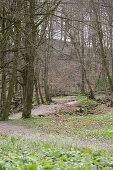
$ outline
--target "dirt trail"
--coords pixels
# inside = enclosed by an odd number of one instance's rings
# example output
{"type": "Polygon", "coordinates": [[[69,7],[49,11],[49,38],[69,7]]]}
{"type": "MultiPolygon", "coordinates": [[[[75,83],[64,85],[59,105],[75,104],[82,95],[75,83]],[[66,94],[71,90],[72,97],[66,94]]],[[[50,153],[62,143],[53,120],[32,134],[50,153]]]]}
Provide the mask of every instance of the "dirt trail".
{"type": "Polygon", "coordinates": [[[104,142],[100,142],[95,139],[90,140],[92,141],[87,140],[83,140],[78,138],[79,137],[72,138],[74,137],[59,136],[53,135],[53,137],[50,133],[50,135],[44,134],[39,132],[37,128],[34,129],[30,128],[29,128],[25,126],[16,125],[15,123],[7,121],[8,122],[2,122],[1,120],[0,125],[0,134],[3,135],[17,135],[26,137],[30,137],[37,136],[39,140],[48,141],[46,142],[51,142],[52,139],[52,143],[62,143],[62,145],[68,144],[69,145],[73,146],[89,148],[102,149],[113,150],[113,144],[109,143],[111,144],[104,142]]]}
{"type": "MultiPolygon", "coordinates": [[[[45,105],[35,106],[32,111],[32,116],[45,115],[52,113],[55,113],[57,108],[58,109],[60,109],[63,105],[64,107],[64,104],[68,105],[72,105],[72,104],[76,103],[77,100],[74,98],[61,98],[57,99],[53,99],[53,102],[55,102],[49,105],[45,105]]],[[[19,114],[14,114],[9,117],[11,119],[20,119],[22,117],[22,113],[17,113],[19,114]]]]}
{"type": "MultiPolygon", "coordinates": [[[[18,135],[31,137],[36,135],[41,137],[39,138],[46,141],[47,139],[49,142],[50,138],[50,135],[40,134],[40,133],[37,128],[33,129],[34,128],[29,128],[25,126],[22,126],[18,125],[10,120],[8,121],[1,121],[0,124],[0,134],[2,135],[6,134],[7,135],[18,135]]],[[[63,98],[59,99],[54,99],[54,104],[47,105],[35,106],[33,110],[32,111],[32,116],[44,115],[52,113],[55,113],[57,109],[59,109],[66,105],[73,105],[76,101],[76,99],[72,98],[63,98]]],[[[66,137],[62,137],[63,140],[61,141],[64,141],[64,144],[67,144],[76,146],[80,147],[95,148],[104,149],[113,150],[113,144],[104,142],[100,142],[95,139],[92,139],[92,141],[86,140],[80,140],[77,136],[76,139],[71,138],[71,137],[66,140],[66,137]]],[[[10,119],[17,119],[21,118],[21,113],[19,113],[10,116],[10,119]]],[[[56,137],[54,136],[55,137],[55,141],[56,141],[56,137]]],[[[59,142],[59,139],[58,140],[59,142]]]]}
{"type": "Polygon", "coordinates": [[[27,136],[31,136],[32,133],[32,135],[37,134],[35,133],[37,132],[32,129],[25,126],[16,125],[15,123],[7,121],[0,121],[0,134],[2,135],[6,134],[7,135],[16,135],[27,136]]]}

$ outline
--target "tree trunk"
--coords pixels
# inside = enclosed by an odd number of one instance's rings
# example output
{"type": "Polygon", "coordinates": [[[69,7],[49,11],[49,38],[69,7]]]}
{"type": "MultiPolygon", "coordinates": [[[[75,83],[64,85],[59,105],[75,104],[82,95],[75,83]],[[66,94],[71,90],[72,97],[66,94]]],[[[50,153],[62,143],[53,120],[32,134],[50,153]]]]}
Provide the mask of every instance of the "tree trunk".
{"type": "Polygon", "coordinates": [[[45,60],[44,73],[44,85],[45,97],[47,102],[52,102],[49,91],[48,80],[48,54],[45,55],[45,60]]]}
{"type": "MultiPolygon", "coordinates": [[[[5,52],[1,52],[1,57],[0,58],[1,58],[2,72],[2,82],[1,97],[1,108],[5,105],[6,101],[6,75],[5,60],[5,52]]],[[[6,20],[2,19],[2,36],[4,36],[5,30],[5,21],[6,20]]],[[[1,49],[5,49],[6,43],[6,39],[4,43],[4,40],[1,44],[1,49]]],[[[3,17],[5,17],[5,8],[3,8],[3,17]]]]}
{"type": "MultiPolygon", "coordinates": [[[[2,120],[8,120],[8,118],[10,110],[12,99],[13,98],[14,86],[17,74],[18,59],[19,55],[19,50],[18,50],[20,43],[20,35],[19,30],[21,22],[20,24],[20,22],[16,22],[14,23],[15,33],[16,37],[14,41],[16,51],[14,52],[13,65],[12,74],[9,84],[8,94],[7,99],[5,104],[2,108],[2,120]]],[[[17,14],[18,15],[21,9],[21,0],[20,0],[18,1],[17,2],[17,11],[18,9],[17,14]]]]}
{"type": "MultiPolygon", "coordinates": [[[[84,67],[83,68],[84,64],[84,28],[82,24],[81,38],[82,44],[82,55],[81,60],[82,64],[81,62],[82,76],[81,90],[81,93],[84,94],[85,92],[85,80],[84,67]]],[[[82,18],[83,18],[83,17],[82,16],[82,18]]]]}
{"type": "Polygon", "coordinates": [[[36,95],[36,99],[38,106],[40,103],[39,94],[39,90],[37,82],[37,81],[36,77],[34,81],[35,85],[36,95]]]}
{"type": "Polygon", "coordinates": [[[41,90],[39,76],[37,80],[38,82],[39,93],[42,104],[44,104],[44,102],[41,90]]]}
{"type": "Polygon", "coordinates": [[[25,99],[24,106],[22,116],[24,118],[30,118],[31,116],[32,103],[33,97],[34,80],[34,52],[33,45],[34,23],[34,10],[35,2],[34,0],[30,0],[30,3],[29,10],[26,2],[25,3],[25,13],[29,11],[29,13],[30,17],[29,17],[25,15],[26,24],[25,29],[26,27],[25,38],[25,51],[26,49],[25,53],[26,63],[25,69],[26,73],[26,82],[25,99]]]}
{"type": "Polygon", "coordinates": [[[5,104],[2,108],[2,120],[8,120],[9,112],[10,112],[10,108],[13,96],[14,88],[14,86],[17,74],[18,59],[18,48],[20,36],[19,35],[18,28],[16,31],[16,39],[15,46],[17,50],[17,52],[15,52],[13,61],[13,65],[12,76],[10,80],[9,86],[7,99],[5,104]]]}

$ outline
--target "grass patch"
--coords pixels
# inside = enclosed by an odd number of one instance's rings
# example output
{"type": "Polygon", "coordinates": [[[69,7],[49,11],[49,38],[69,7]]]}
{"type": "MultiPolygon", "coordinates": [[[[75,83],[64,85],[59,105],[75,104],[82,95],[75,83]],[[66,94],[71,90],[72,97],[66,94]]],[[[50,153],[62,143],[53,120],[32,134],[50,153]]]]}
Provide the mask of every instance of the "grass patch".
{"type": "MultiPolygon", "coordinates": [[[[94,115],[96,116],[92,119],[95,120],[105,122],[111,122],[113,125],[113,112],[110,112],[106,114],[105,113],[101,115],[94,115]]],[[[92,118],[91,116],[90,118],[92,118]]]]}
{"type": "Polygon", "coordinates": [[[96,101],[88,99],[84,98],[86,99],[81,100],[76,102],[75,105],[97,105],[98,103],[96,101]]]}
{"type": "Polygon", "coordinates": [[[54,125],[53,124],[51,121],[45,120],[38,121],[40,120],[36,121],[35,122],[34,121],[35,125],[42,126],[54,125]]]}
{"type": "Polygon", "coordinates": [[[107,139],[105,138],[113,140],[113,127],[112,130],[110,125],[108,129],[108,127],[104,127],[97,129],[93,130],[95,129],[90,130],[86,130],[86,135],[93,135],[95,138],[95,136],[100,138],[107,139]]]}
{"type": "Polygon", "coordinates": [[[53,124],[50,118],[51,117],[33,117],[29,119],[21,119],[17,120],[19,119],[15,120],[17,119],[13,120],[9,120],[12,122],[17,124],[26,126],[32,128],[32,127],[36,127],[41,126],[39,127],[43,126],[41,127],[45,126],[43,127],[48,126],[49,126],[53,124]]]}
{"type": "Polygon", "coordinates": [[[70,118],[75,126],[75,134],[78,135],[78,133],[80,137],[84,137],[86,136],[90,138],[90,139],[94,137],[101,141],[106,141],[104,140],[108,141],[108,140],[112,141],[113,139],[113,120],[112,122],[113,117],[112,113],[107,113],[109,114],[97,115],[90,115],[83,117],[85,116],[81,117],[79,116],[71,118],[70,118]]]}
{"type": "Polygon", "coordinates": [[[79,93],[77,94],[76,94],[72,96],[53,96],[52,99],[63,98],[79,98],[84,99],[88,97],[84,95],[83,95],[79,93]]]}
{"type": "MultiPolygon", "coordinates": [[[[71,98],[80,97],[81,98],[86,96],[79,95],[75,96],[77,95],[73,96],[53,96],[52,99],[65,98],[71,98]]],[[[33,101],[37,100],[36,99],[36,96],[33,96],[33,101]]],[[[43,96],[43,99],[45,99],[45,96],[43,96]]]]}
{"type": "Polygon", "coordinates": [[[87,96],[80,94],[79,94],[74,97],[82,99],[87,99],[87,96]]]}
{"type": "Polygon", "coordinates": [[[75,96],[53,96],[52,99],[56,99],[63,98],[75,98],[75,96]]]}
{"type": "Polygon", "coordinates": [[[20,119],[22,120],[10,120],[13,122],[17,124],[24,125],[30,127],[35,128],[42,133],[47,134],[58,134],[70,136],[78,136],[81,138],[86,138],[86,136],[90,139],[95,137],[96,138],[101,141],[107,140],[105,141],[111,141],[113,138],[113,114],[111,113],[107,113],[109,114],[96,115],[78,116],[61,115],[57,116],[39,117],[26,120],[20,119]]]}
{"type": "MultiPolygon", "coordinates": [[[[87,170],[96,169],[94,170],[101,169],[105,169],[105,170],[113,168],[113,154],[112,152],[96,150],[97,149],[82,149],[78,148],[75,146],[65,144],[61,142],[62,143],[56,143],[56,139],[51,139],[51,135],[49,138],[52,140],[47,141],[47,138],[45,141],[39,137],[29,138],[23,138],[15,136],[0,136],[0,169],[3,170],[38,170],[36,169],[42,170],[46,169],[51,170],[69,169],[70,170],[87,170]]],[[[61,140],[60,138],[59,141],[61,140]]]]}

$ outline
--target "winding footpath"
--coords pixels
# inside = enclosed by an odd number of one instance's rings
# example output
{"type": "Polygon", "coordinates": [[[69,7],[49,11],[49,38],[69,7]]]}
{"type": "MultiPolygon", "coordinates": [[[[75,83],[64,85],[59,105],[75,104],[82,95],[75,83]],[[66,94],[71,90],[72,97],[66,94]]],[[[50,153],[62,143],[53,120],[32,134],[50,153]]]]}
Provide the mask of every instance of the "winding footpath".
{"type": "MultiPolygon", "coordinates": [[[[0,121],[0,135],[16,135],[28,137],[38,136],[41,140],[49,141],[50,137],[49,136],[51,135],[40,134],[40,133],[37,128],[29,128],[25,126],[18,125],[10,120],[8,121],[0,121]]],[[[57,109],[59,109],[66,105],[72,105],[77,102],[75,98],[61,98],[59,99],[54,99],[54,104],[47,105],[35,106],[33,110],[32,111],[32,116],[45,115],[55,113],[57,109]]],[[[93,148],[104,149],[113,150],[113,143],[100,142],[95,139],[95,138],[90,141],[86,139],[87,140],[82,140],[77,137],[76,138],[70,137],[68,137],[60,136],[60,139],[66,144],[72,145],[80,147],[93,148]]],[[[10,119],[20,119],[22,114],[23,113],[19,113],[10,116],[10,119]]],[[[59,137],[58,136],[54,136],[54,138],[55,138],[53,142],[57,140],[59,141],[59,137]]]]}

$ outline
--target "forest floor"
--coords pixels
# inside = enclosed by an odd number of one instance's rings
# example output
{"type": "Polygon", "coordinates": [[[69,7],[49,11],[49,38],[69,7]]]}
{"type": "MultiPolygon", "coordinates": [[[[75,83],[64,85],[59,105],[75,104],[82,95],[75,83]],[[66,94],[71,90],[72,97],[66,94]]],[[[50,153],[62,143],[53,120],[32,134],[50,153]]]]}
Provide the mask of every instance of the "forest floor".
{"type": "MultiPolygon", "coordinates": [[[[54,101],[50,104],[47,104],[38,106],[34,106],[32,112],[32,116],[39,116],[43,115],[41,116],[45,115],[44,116],[52,113],[53,114],[57,112],[55,111],[59,111],[57,110],[61,108],[65,105],[74,105],[72,104],[76,103],[77,99],[73,97],[72,98],[70,97],[71,98],[65,97],[67,98],[57,98],[52,100],[54,101]]],[[[20,119],[22,117],[22,113],[17,113],[19,114],[14,114],[10,116],[10,119],[20,119]]]]}
{"type": "Polygon", "coordinates": [[[34,107],[32,111],[32,116],[34,116],[30,119],[24,120],[26,119],[20,119],[21,117],[21,113],[11,115],[9,121],[4,122],[0,121],[0,135],[19,135],[31,137],[33,136],[37,136],[45,141],[47,140],[52,142],[55,143],[59,141],[60,141],[65,144],[73,145],[78,147],[93,148],[112,150],[113,150],[113,108],[108,107],[104,104],[99,104],[95,101],[90,100],[85,97],[71,97],[54,98],[53,103],[49,105],[45,105],[35,106],[34,107]]]}

